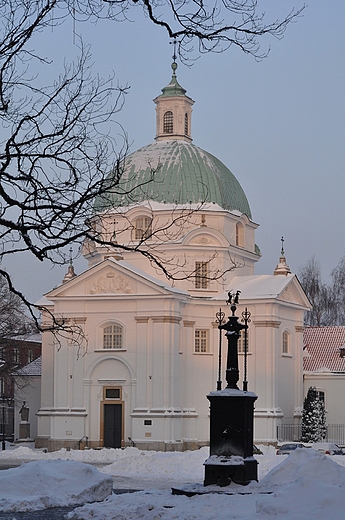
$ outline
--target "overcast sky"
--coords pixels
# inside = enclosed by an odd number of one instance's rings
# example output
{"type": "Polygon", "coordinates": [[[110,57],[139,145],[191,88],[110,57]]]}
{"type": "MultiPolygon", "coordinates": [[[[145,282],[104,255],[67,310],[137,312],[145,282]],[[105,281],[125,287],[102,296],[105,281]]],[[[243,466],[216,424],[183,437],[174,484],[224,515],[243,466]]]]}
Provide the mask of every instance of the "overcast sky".
{"type": "MultiPolygon", "coordinates": [[[[189,68],[180,63],[177,72],[179,82],[195,101],[192,125],[193,143],[218,157],[237,177],[248,198],[254,221],[260,225],[255,237],[263,255],[256,268],[256,274],[272,274],[278,260],[281,246],[280,237],[284,236],[287,261],[292,271],[298,273],[299,268],[313,255],[319,260],[325,279],[345,253],[344,229],[345,215],[345,131],[344,89],[345,81],[345,0],[312,0],[296,23],[290,25],[281,41],[271,38],[262,42],[264,50],[270,44],[270,55],[260,62],[234,48],[220,54],[204,54],[189,68]]],[[[102,20],[98,24],[76,23],[76,33],[82,33],[84,41],[92,44],[94,71],[104,76],[114,71],[120,84],[131,86],[124,108],[118,118],[128,134],[132,151],[153,141],[155,134],[155,109],[152,101],[169,82],[171,77],[172,47],[163,29],[154,26],[140,14],[139,8],[133,15],[133,22],[116,23],[102,20]]],[[[12,258],[8,267],[28,297],[34,300],[60,282],[67,269],[38,263],[26,257],[12,258]]],[[[41,34],[37,41],[54,61],[55,71],[59,71],[63,59],[74,54],[72,21],[60,29],[41,34]]],[[[299,7],[302,3],[287,1],[279,2],[279,12],[275,11],[273,16],[287,14],[291,5],[299,7]]],[[[265,0],[260,3],[266,8],[268,19],[274,0],[265,0]]],[[[78,261],[75,266],[78,273],[86,268],[86,262],[78,261]]]]}

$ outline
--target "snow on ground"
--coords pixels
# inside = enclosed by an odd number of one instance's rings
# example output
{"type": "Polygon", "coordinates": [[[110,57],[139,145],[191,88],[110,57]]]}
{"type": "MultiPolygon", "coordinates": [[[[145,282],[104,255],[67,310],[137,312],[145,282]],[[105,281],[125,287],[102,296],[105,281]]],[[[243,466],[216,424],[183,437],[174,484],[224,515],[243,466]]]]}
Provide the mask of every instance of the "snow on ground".
{"type": "Polygon", "coordinates": [[[19,467],[0,471],[0,512],[41,510],[51,507],[85,504],[87,502],[102,501],[112,493],[113,483],[111,478],[101,473],[91,465],[71,461],[53,460],[35,461],[23,464],[19,467]]]}
{"type": "Polygon", "coordinates": [[[102,502],[87,504],[74,510],[66,516],[70,520],[225,520],[259,520],[273,518],[288,520],[338,520],[343,517],[345,482],[345,457],[323,455],[311,449],[299,449],[287,456],[277,456],[273,447],[260,447],[264,454],[256,456],[259,463],[259,483],[253,482],[245,487],[232,484],[226,488],[216,488],[218,492],[190,497],[171,494],[171,487],[181,487],[194,485],[195,489],[205,490],[202,484],[204,472],[203,462],[209,456],[207,447],[197,451],[165,453],[150,451],[141,451],[136,448],[74,451],[61,450],[57,452],[48,453],[23,447],[0,452],[0,464],[14,460],[39,460],[11,470],[0,471],[0,476],[6,483],[12,471],[17,471],[16,480],[8,485],[8,492],[3,491],[3,484],[0,480],[0,498],[4,494],[11,497],[13,511],[20,510],[25,503],[26,510],[55,505],[63,505],[104,499],[97,484],[96,474],[101,478],[112,476],[115,488],[142,489],[136,492],[109,496],[102,502]],[[40,487],[46,499],[39,501],[35,494],[40,487]],[[91,463],[100,466],[100,471],[79,462],[91,463]],[[57,468],[67,464],[66,469],[58,473],[57,468]],[[87,468],[83,474],[79,467],[87,468]],[[53,468],[48,479],[49,467],[53,468]],[[45,466],[46,476],[42,477],[45,466]],[[11,490],[17,489],[17,495],[11,490]]]}

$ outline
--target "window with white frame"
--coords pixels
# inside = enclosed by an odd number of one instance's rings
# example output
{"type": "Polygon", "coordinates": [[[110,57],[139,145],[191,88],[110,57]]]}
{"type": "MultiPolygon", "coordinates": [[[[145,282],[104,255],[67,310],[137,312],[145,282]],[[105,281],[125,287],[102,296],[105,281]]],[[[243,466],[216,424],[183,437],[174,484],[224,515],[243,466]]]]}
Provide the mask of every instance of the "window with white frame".
{"type": "Polygon", "coordinates": [[[209,287],[208,266],[208,262],[195,262],[195,289],[206,289],[209,287]]]}
{"type": "Polygon", "coordinates": [[[208,330],[204,329],[196,329],[195,332],[195,337],[194,352],[197,353],[205,353],[209,351],[208,338],[208,330]]]}
{"type": "Polygon", "coordinates": [[[283,333],[282,340],[282,353],[285,354],[289,354],[290,352],[290,335],[288,331],[284,331],[283,333]]]}
{"type": "Polygon", "coordinates": [[[135,232],[135,238],[136,240],[140,240],[148,238],[152,233],[152,219],[149,217],[140,217],[135,220],[135,226],[134,224],[135,232]]]}
{"type": "Polygon", "coordinates": [[[103,349],[123,349],[123,329],[121,326],[113,324],[115,325],[109,325],[103,328],[103,349]]]}
{"type": "MultiPolygon", "coordinates": [[[[245,353],[245,331],[241,329],[240,334],[238,340],[238,353],[245,353]]],[[[247,354],[249,351],[249,333],[247,329],[247,354]]]]}

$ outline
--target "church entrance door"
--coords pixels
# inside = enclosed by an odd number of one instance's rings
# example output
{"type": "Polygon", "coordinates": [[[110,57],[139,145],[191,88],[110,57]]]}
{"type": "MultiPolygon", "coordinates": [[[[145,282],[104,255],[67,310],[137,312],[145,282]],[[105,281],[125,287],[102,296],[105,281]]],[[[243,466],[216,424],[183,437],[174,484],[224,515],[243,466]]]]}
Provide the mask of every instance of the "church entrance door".
{"type": "Polygon", "coordinates": [[[122,432],[122,404],[107,404],[102,405],[104,406],[104,447],[113,448],[121,448],[122,432]]]}

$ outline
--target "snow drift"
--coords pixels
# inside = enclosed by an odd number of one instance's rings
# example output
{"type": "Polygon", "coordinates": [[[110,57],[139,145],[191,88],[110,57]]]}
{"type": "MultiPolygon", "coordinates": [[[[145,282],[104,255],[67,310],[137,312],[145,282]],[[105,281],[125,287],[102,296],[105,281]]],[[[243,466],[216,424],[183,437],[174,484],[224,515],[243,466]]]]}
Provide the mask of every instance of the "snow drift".
{"type": "Polygon", "coordinates": [[[111,477],[101,473],[91,465],[78,462],[55,460],[42,460],[22,464],[20,467],[0,471],[0,510],[4,512],[39,510],[51,507],[78,505],[103,500],[112,493],[113,482],[111,477]]]}

